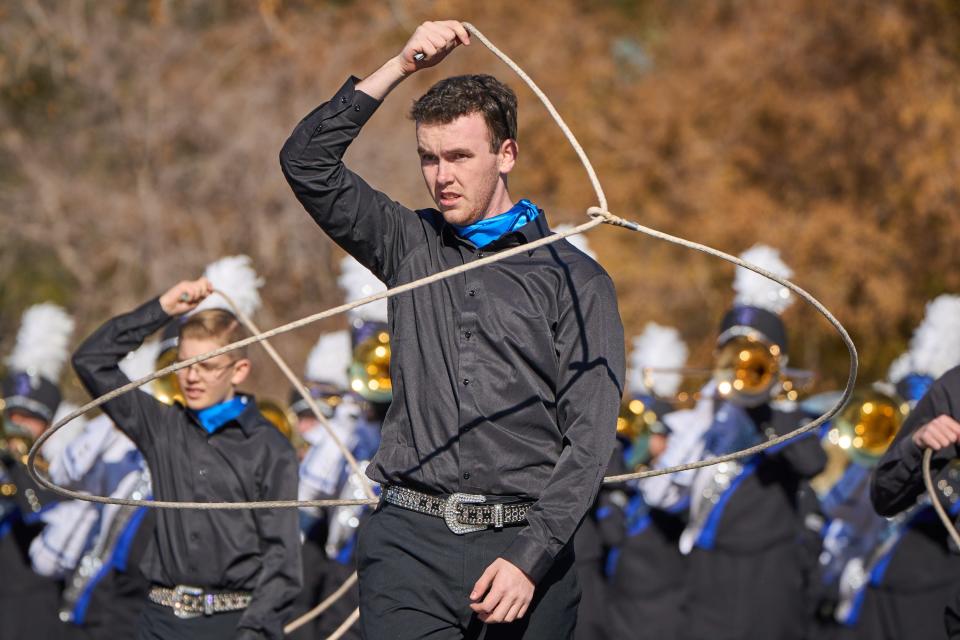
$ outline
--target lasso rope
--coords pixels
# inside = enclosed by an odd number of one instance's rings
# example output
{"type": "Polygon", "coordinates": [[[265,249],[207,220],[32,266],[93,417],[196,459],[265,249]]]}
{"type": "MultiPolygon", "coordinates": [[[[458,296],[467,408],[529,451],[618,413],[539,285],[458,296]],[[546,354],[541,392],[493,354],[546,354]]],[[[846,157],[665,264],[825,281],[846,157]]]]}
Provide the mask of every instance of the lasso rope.
{"type": "MultiPolygon", "coordinates": [[[[301,396],[346,460],[352,471],[359,479],[364,477],[354,456],[337,435],[332,426],[320,409],[312,395],[303,383],[268,341],[264,340],[260,343],[268,354],[301,396]]],[[[248,316],[244,313],[227,294],[221,291],[214,291],[228,302],[236,316],[252,335],[261,334],[260,330],[248,316]]],[[[370,500],[377,500],[369,482],[361,482],[364,492],[370,500]]]]}
{"type": "Polygon", "coordinates": [[[931,461],[934,451],[928,448],[924,453],[922,463],[922,471],[924,484],[933,507],[954,543],[960,548],[960,536],[954,523],[940,502],[939,495],[936,490],[933,483],[931,473],[931,461]]]}
{"type": "MultiPolygon", "coordinates": [[[[817,428],[839,412],[851,397],[858,369],[858,359],[855,347],[846,330],[826,308],[810,294],[788,280],[750,263],[708,246],[664,233],[621,218],[609,212],[606,198],[595,171],[582,147],[547,97],[525,72],[469,22],[463,26],[521,78],[541,101],[577,154],[587,173],[600,206],[590,207],[587,212],[592,219],[573,228],[421,279],[380,293],[309,316],[169,366],[94,399],[61,419],[37,439],[30,451],[28,459],[28,472],[37,483],[67,498],[110,504],[177,509],[224,510],[309,507],[373,504],[377,500],[316,500],[260,501],[225,503],[132,500],[98,496],[72,491],[56,485],[36,470],[36,458],[45,441],[69,422],[118,396],[131,391],[151,381],[192,365],[299,328],[372,302],[398,295],[560,240],[569,236],[585,232],[603,223],[619,226],[662,240],[711,255],[759,274],[787,288],[812,306],[831,323],[848,349],[850,364],[847,383],[841,397],[825,414],[791,432],[750,448],[722,456],[662,469],[655,469],[604,478],[604,482],[620,482],[700,468],[753,455],[817,428]]],[[[353,614],[337,633],[341,635],[352,621],[353,614]]]]}

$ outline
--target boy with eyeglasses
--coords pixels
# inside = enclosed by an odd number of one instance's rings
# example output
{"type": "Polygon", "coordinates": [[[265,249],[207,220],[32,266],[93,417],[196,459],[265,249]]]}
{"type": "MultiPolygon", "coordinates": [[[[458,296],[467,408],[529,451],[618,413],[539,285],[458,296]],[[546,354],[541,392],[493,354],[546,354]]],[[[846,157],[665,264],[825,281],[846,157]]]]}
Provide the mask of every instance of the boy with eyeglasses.
{"type": "MultiPolygon", "coordinates": [[[[138,639],[205,638],[283,638],[283,622],[301,585],[300,543],[297,514],[294,509],[197,511],[159,509],[156,529],[140,568],[153,585],[138,627],[138,639]]],[[[247,379],[252,365],[243,348],[193,365],[176,372],[185,402],[167,406],[140,390],[121,395],[102,406],[111,419],[134,441],[150,465],[155,499],[165,501],[224,502],[294,500],[297,494],[297,459],[291,444],[260,413],[253,398],[235,389],[247,379]]],[[[173,318],[189,313],[214,291],[206,277],[181,283],[135,310],[112,319],[91,335],[75,353],[72,362],[80,380],[92,396],[100,396],[129,382],[118,366],[122,359],[173,318]]],[[[179,330],[178,359],[185,360],[244,338],[244,332],[235,315],[222,309],[205,309],[186,318],[179,330]]]]}

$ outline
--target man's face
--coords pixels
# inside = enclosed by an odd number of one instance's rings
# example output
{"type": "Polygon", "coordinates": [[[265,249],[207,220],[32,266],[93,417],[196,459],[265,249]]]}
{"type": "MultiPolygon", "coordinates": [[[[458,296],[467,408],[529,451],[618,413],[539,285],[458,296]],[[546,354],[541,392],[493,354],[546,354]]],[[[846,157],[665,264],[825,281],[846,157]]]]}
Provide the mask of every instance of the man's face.
{"type": "MultiPolygon", "coordinates": [[[[177,371],[177,376],[187,407],[194,410],[201,410],[230,399],[234,396],[234,387],[245,380],[250,371],[250,360],[243,358],[235,359],[233,354],[227,353],[177,371]]],[[[220,343],[212,339],[182,338],[178,344],[178,360],[183,361],[221,347],[220,343]]]]}
{"type": "Polygon", "coordinates": [[[491,137],[486,123],[481,113],[471,113],[446,124],[431,124],[421,123],[417,125],[418,152],[425,183],[438,208],[448,223],[459,225],[468,225],[503,211],[490,211],[491,203],[498,204],[497,200],[506,194],[505,176],[512,169],[516,156],[517,147],[513,140],[505,140],[496,153],[491,150],[491,137]]]}

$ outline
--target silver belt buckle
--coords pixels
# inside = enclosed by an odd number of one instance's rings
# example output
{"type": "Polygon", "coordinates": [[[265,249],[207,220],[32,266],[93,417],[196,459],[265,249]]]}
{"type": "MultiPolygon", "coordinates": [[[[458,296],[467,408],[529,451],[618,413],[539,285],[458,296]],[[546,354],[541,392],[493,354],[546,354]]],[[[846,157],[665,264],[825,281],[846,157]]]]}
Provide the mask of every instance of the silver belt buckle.
{"type": "Polygon", "coordinates": [[[174,600],[173,605],[174,613],[178,618],[185,619],[190,619],[203,616],[204,608],[204,592],[202,588],[183,585],[177,585],[174,590],[174,600]]]}
{"type": "Polygon", "coordinates": [[[482,503],[486,502],[486,497],[481,495],[458,493],[454,493],[445,500],[443,517],[446,524],[451,531],[458,535],[484,530],[487,528],[487,525],[476,525],[464,524],[458,521],[458,506],[465,503],[482,503]]]}

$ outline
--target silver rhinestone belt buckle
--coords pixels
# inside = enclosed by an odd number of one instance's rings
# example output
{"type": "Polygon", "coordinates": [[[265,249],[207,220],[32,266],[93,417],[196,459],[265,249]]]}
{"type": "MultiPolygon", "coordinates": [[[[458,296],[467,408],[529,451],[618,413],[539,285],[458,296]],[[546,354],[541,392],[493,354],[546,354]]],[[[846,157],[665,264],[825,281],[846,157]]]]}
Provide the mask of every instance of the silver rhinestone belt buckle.
{"type": "Polygon", "coordinates": [[[203,615],[203,589],[197,587],[193,587],[182,585],[177,585],[174,591],[173,607],[174,613],[178,618],[185,619],[191,619],[203,615]]]}
{"type": "Polygon", "coordinates": [[[487,525],[478,525],[464,524],[458,521],[459,509],[460,505],[467,503],[482,503],[486,502],[486,497],[482,495],[455,493],[446,499],[444,506],[443,517],[446,524],[451,531],[458,535],[484,530],[487,528],[487,525]]]}

